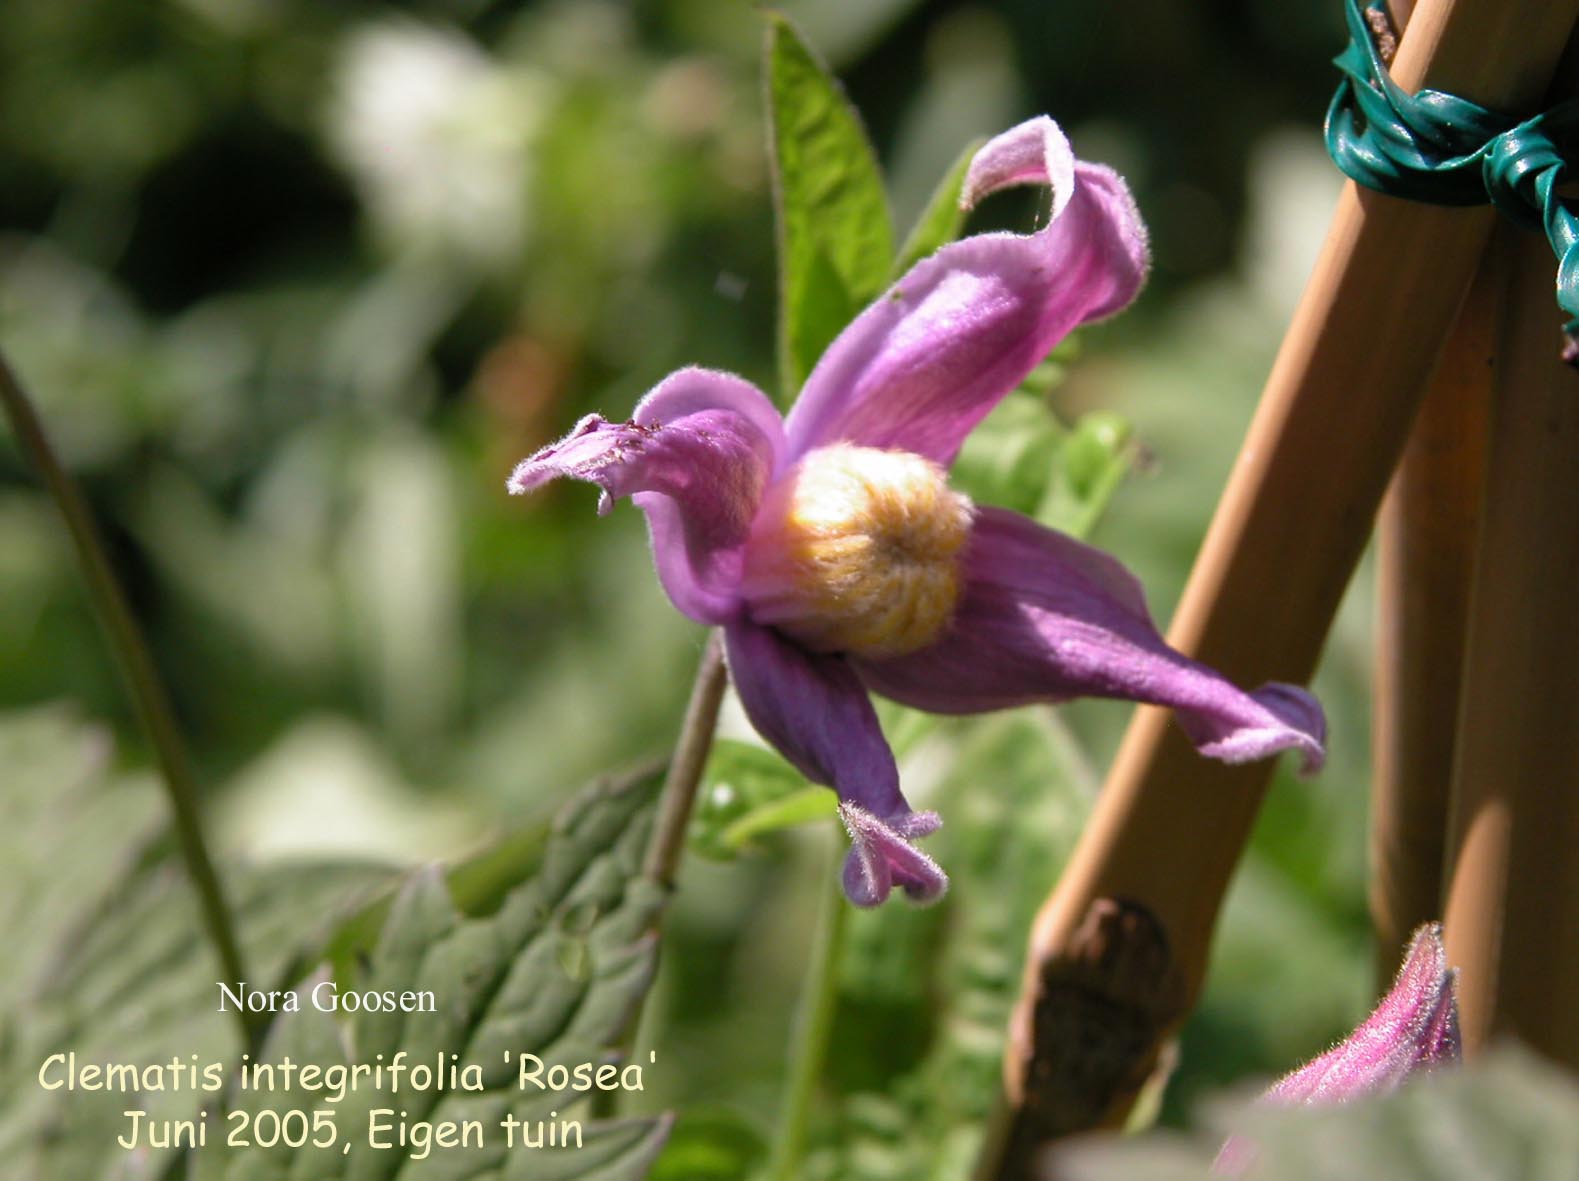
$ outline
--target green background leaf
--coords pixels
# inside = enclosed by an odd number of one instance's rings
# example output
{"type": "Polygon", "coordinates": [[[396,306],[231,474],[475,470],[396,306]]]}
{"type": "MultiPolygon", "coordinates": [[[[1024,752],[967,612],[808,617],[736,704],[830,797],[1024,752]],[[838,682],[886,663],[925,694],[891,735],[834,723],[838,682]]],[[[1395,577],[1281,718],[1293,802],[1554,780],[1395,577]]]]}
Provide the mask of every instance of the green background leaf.
{"type": "Polygon", "coordinates": [[[602,784],[574,799],[560,815],[538,874],[509,893],[495,914],[471,919],[460,913],[437,867],[413,874],[394,902],[367,970],[341,988],[433,991],[440,1001],[436,1013],[363,1012],[345,1028],[330,1032],[310,1009],[282,1016],[271,1037],[271,1053],[281,1056],[295,1046],[333,1047],[337,1032],[343,1061],[371,1063],[404,1052],[411,1063],[452,1062],[481,1067],[484,1090],[357,1089],[334,1107],[339,1138],[350,1149],[207,1149],[204,1176],[220,1181],[260,1181],[272,1177],[307,1179],[423,1179],[596,1178],[618,1181],[643,1177],[667,1134],[666,1118],[596,1124],[587,1116],[585,1097],[568,1090],[549,1092],[517,1086],[520,1055],[535,1052],[547,1065],[601,1062],[626,1033],[656,967],[656,924],[666,893],[639,875],[657,781],[650,777],[626,784],[602,784]],[[367,1144],[369,1112],[390,1107],[411,1120],[481,1122],[484,1146],[434,1152],[423,1160],[367,1144]],[[499,1123],[508,1113],[523,1121],[584,1120],[582,1147],[509,1150],[499,1123]]]}
{"type": "MultiPolygon", "coordinates": [[[[576,1095],[517,1092],[501,1051],[536,1052],[548,1063],[602,1060],[624,1031],[652,976],[661,891],[638,877],[657,779],[649,775],[597,784],[566,807],[547,836],[534,829],[499,842],[446,875],[434,866],[414,874],[391,902],[392,871],[379,865],[289,864],[225,873],[255,989],[300,987],[332,976],[327,968],[302,983],[297,965],[329,950],[341,989],[433,990],[441,1001],[438,1014],[361,1014],[349,1028],[310,1005],[274,1020],[262,1057],[330,1064],[407,1051],[413,1062],[453,1054],[493,1067],[486,1093],[353,1093],[335,1112],[342,1138],[364,1141],[367,1110],[381,1102],[415,1118],[482,1118],[492,1132],[506,1109],[525,1119],[578,1116],[576,1095]]],[[[0,721],[0,758],[10,773],[0,800],[0,846],[16,887],[5,899],[13,952],[0,965],[0,1082],[7,1099],[0,1111],[0,1175],[89,1181],[163,1176],[179,1154],[168,1149],[129,1153],[115,1144],[127,1107],[143,1107],[152,1119],[191,1119],[204,1108],[217,1121],[220,1096],[188,1089],[140,1094],[42,1089],[36,1075],[49,1054],[74,1050],[80,1062],[235,1062],[240,1051],[233,1017],[216,1011],[217,968],[202,933],[193,893],[169,855],[161,794],[147,777],[113,775],[107,736],[62,710],[41,710],[0,721]]],[[[663,1144],[667,1119],[586,1122],[584,1148],[515,1152],[466,1150],[408,1163],[401,1152],[225,1148],[223,1122],[211,1123],[208,1146],[191,1155],[197,1181],[253,1181],[289,1177],[639,1178],[663,1144]]],[[[325,1107],[313,1092],[237,1093],[248,1110],[325,1107]]]]}
{"type": "Polygon", "coordinates": [[[959,200],[970,162],[986,140],[976,139],[967,145],[942,178],[900,248],[892,270],[892,278],[897,279],[919,261],[957,238],[967,215],[959,200]]]}
{"type": "Polygon", "coordinates": [[[1253,1158],[1243,1175],[1249,1181],[1569,1181],[1579,1175],[1579,1086],[1573,1077],[1514,1045],[1503,1045],[1472,1064],[1411,1079],[1394,1094],[1331,1106],[1220,1106],[1209,1122],[1213,1129],[1190,1139],[1174,1136],[1112,1141],[1070,1151],[1059,1174],[1075,1181],[1204,1181],[1216,1175],[1208,1168],[1230,1127],[1254,1143],[1253,1158]]]}
{"type": "MultiPolygon", "coordinates": [[[[72,1051],[84,1062],[163,1062],[196,1054],[200,1061],[230,1060],[238,1049],[234,1017],[216,1012],[217,965],[202,931],[194,894],[169,852],[162,794],[147,776],[124,776],[112,771],[112,745],[104,732],[63,710],[45,708],[0,720],[0,762],[7,776],[0,798],[0,857],[11,875],[5,897],[8,954],[0,960],[0,1095],[0,1156],[7,1176],[82,1179],[159,1175],[170,1154],[130,1155],[114,1144],[128,1097],[113,1092],[43,1091],[36,1078],[42,1061],[54,1053],[72,1051]]],[[[250,971],[263,988],[279,986],[303,940],[323,939],[332,923],[389,883],[392,873],[382,865],[314,865],[232,870],[225,876],[250,971]]],[[[137,1101],[155,1118],[190,1118],[201,1099],[187,1092],[148,1092],[137,1101]]]]}
{"type": "Polygon", "coordinates": [[[770,14],[765,54],[780,260],[780,366],[783,398],[790,400],[834,336],[886,285],[893,258],[893,234],[882,178],[874,154],[858,118],[839,85],[788,21],[770,14]]]}
{"type": "Polygon", "coordinates": [[[689,834],[691,850],[702,856],[725,861],[735,858],[755,837],[834,813],[836,797],[829,789],[811,787],[803,776],[777,752],[755,744],[729,739],[718,739],[710,752],[689,834]],[[827,797],[819,803],[817,796],[827,797]]]}

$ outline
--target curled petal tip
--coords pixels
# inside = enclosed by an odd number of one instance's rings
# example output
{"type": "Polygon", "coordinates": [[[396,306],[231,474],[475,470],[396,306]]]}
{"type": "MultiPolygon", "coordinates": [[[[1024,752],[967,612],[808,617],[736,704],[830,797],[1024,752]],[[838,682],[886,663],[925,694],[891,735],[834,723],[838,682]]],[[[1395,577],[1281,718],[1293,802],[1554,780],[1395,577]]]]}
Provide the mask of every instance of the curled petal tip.
{"type": "Polygon", "coordinates": [[[841,877],[846,895],[856,906],[873,907],[883,903],[897,884],[911,900],[922,904],[937,901],[946,891],[949,879],[937,863],[909,842],[936,831],[942,823],[936,812],[911,813],[883,820],[858,805],[844,801],[838,811],[852,842],[841,877]]]}
{"type": "Polygon", "coordinates": [[[1068,140],[1056,122],[1047,116],[1036,116],[994,137],[979,150],[969,166],[960,196],[961,208],[971,209],[989,194],[1013,186],[1031,184],[1049,184],[1054,192],[1053,217],[1057,216],[1070,196],[1073,185],[1075,161],[1068,140]]]}
{"type": "Polygon", "coordinates": [[[611,424],[602,416],[594,413],[584,416],[562,439],[543,447],[517,464],[506,483],[509,494],[525,494],[563,475],[580,475],[575,466],[578,459],[584,464],[596,454],[595,450],[582,454],[578,445],[590,435],[594,435],[611,424]]]}
{"type": "Polygon", "coordinates": [[[564,438],[541,449],[517,465],[506,486],[513,493],[524,493],[563,476],[599,486],[598,514],[607,516],[616,500],[630,496],[648,517],[655,561],[665,590],[680,612],[703,623],[721,623],[737,614],[739,570],[743,550],[762,491],[777,466],[783,440],[778,415],[765,395],[739,378],[691,368],[672,375],[642,400],[633,419],[618,424],[594,413],[583,417],[564,438]]]}
{"type": "Polygon", "coordinates": [[[1257,761],[1289,750],[1297,751],[1301,757],[1300,774],[1308,776],[1319,772],[1325,761],[1326,720],[1322,708],[1309,692],[1291,685],[1270,682],[1247,696],[1258,709],[1257,716],[1215,738],[1197,743],[1201,753],[1228,763],[1257,761]]]}
{"type": "Polygon", "coordinates": [[[840,333],[811,373],[785,425],[791,459],[834,442],[912,451],[948,467],[969,431],[1076,326],[1116,313],[1133,299],[1143,283],[1148,261],[1145,231],[1125,184],[1108,169],[1076,161],[1062,132],[1050,118],[1037,117],[989,141],[973,159],[962,190],[966,207],[998,189],[1021,184],[1049,185],[1053,193],[1051,219],[1034,233],[982,233],[949,244],[918,264],[840,333]]]}

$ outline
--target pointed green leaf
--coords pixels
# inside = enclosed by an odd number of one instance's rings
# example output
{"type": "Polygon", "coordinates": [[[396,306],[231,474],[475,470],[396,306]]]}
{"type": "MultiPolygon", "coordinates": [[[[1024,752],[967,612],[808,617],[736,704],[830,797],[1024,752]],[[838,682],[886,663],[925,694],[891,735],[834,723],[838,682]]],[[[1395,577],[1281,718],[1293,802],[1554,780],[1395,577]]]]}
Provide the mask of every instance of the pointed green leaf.
{"type": "Polygon", "coordinates": [[[960,206],[960,197],[970,162],[986,140],[976,139],[966,147],[944,175],[901,247],[890,276],[896,280],[917,263],[957,237],[968,213],[960,206]]]}
{"type": "MultiPolygon", "coordinates": [[[[222,1170],[203,1162],[213,1181],[506,1181],[517,1177],[633,1181],[645,1176],[667,1133],[666,1119],[595,1123],[585,1114],[579,1092],[521,1085],[520,1060],[535,1054],[546,1067],[604,1063],[627,1030],[655,971],[656,921],[665,893],[640,875],[657,781],[652,776],[632,783],[601,785],[573,801],[556,823],[536,876],[510,891],[493,914],[469,918],[458,909],[443,874],[435,867],[413,875],[393,903],[365,972],[341,984],[341,991],[432,992],[438,1001],[435,1012],[363,1011],[343,1030],[341,1060],[354,1064],[402,1061],[464,1071],[456,1087],[420,1089],[410,1085],[361,1086],[333,1106],[338,1148],[216,1150],[227,1159],[222,1170]],[[406,1125],[476,1122],[482,1143],[434,1151],[425,1157],[374,1147],[369,1140],[375,1110],[397,1111],[406,1125]],[[535,1137],[547,1126],[566,1136],[573,1125],[581,1143],[537,1148],[507,1147],[506,1118],[522,1121],[535,1137]]],[[[304,1011],[282,1018],[273,1041],[282,1046],[305,1044],[297,1023],[318,1021],[304,1011]]],[[[310,1035],[321,1053],[338,1054],[322,1029],[310,1035]]]]}
{"type": "Polygon", "coordinates": [[[784,399],[791,399],[829,343],[860,308],[885,287],[893,259],[893,234],[880,171],[859,119],[838,84],[787,20],[775,14],[769,16],[765,66],[780,258],[780,366],[784,399]]]}

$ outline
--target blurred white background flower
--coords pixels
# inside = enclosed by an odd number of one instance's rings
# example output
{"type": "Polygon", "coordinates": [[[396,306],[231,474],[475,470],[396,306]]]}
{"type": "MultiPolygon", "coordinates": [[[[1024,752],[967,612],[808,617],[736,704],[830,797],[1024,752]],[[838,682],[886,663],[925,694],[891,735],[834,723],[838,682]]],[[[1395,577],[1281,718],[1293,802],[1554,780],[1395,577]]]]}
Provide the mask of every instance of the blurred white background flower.
{"type": "Polygon", "coordinates": [[[532,70],[500,64],[458,30],[406,21],[363,26],[346,37],[335,71],[326,124],[331,148],[352,176],[386,246],[460,256],[465,262],[504,266],[515,260],[526,238],[532,139],[552,94],[549,80],[532,70]]]}

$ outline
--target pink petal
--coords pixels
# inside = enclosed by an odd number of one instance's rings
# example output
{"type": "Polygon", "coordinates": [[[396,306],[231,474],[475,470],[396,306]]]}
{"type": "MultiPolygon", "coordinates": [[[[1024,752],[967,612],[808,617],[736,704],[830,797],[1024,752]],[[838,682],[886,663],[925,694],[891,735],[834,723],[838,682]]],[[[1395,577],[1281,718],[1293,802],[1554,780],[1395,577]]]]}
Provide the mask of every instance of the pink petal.
{"type": "Polygon", "coordinates": [[[987,143],[975,159],[965,185],[967,204],[1009,184],[1050,183],[1055,191],[1050,224],[1030,235],[983,234],[948,245],[917,265],[869,307],[834,341],[809,378],[785,425],[791,458],[834,441],[915,451],[947,466],[968,433],[1073,327],[1119,310],[1137,294],[1149,264],[1144,229],[1124,182],[1106,168],[1077,161],[1054,121],[1040,116],[987,143]]]}
{"type": "Polygon", "coordinates": [[[1203,754],[1232,762],[1263,758],[1289,748],[1302,752],[1306,772],[1317,770],[1323,760],[1324,717],[1311,695],[1291,686],[1270,684],[1253,693],[1244,693],[1210,669],[1170,649],[1150,621],[1139,585],[1117,561],[1098,551],[1000,508],[979,508],[965,560],[965,588],[950,630],[935,644],[910,655],[886,660],[851,660],[861,679],[876,692],[929,712],[963,714],[1084,696],[1119,698],[1173,707],[1183,728],[1203,754]]]}
{"type": "Polygon", "coordinates": [[[673,374],[642,399],[629,423],[611,423],[596,414],[585,417],[563,440],[544,448],[518,465],[507,484],[511,492],[524,493],[560,476],[582,479],[602,486],[599,514],[608,513],[614,499],[628,495],[647,514],[656,567],[666,592],[681,612],[700,622],[714,624],[733,618],[740,610],[739,582],[744,545],[763,490],[779,467],[783,446],[780,419],[765,395],[741,378],[701,369],[684,369],[673,374]]]}
{"type": "MultiPolygon", "coordinates": [[[[1337,1103],[1392,1091],[1411,1073],[1458,1062],[1461,1056],[1456,997],[1457,971],[1448,967],[1439,924],[1427,924],[1416,931],[1393,986],[1369,1018],[1340,1044],[1274,1084],[1263,1096],[1263,1101],[1285,1105],[1337,1103]]],[[[1255,1141],[1235,1134],[1222,1145],[1212,1171],[1226,1175],[1242,1175],[1258,1156],[1255,1141]]]]}
{"type": "Polygon", "coordinates": [[[1392,988],[1369,1018],[1342,1043],[1280,1080],[1265,1095],[1266,1100],[1284,1104],[1333,1102],[1365,1094],[1386,1093],[1417,1069],[1457,1061],[1460,1056],[1455,988],[1456,974],[1448,968],[1439,926],[1429,924],[1416,932],[1392,988]]]}
{"type": "Polygon", "coordinates": [[[939,899],[947,888],[947,876],[937,863],[909,842],[936,830],[942,823],[935,812],[915,813],[896,823],[885,823],[856,804],[846,802],[840,804],[840,816],[851,839],[851,848],[843,868],[842,883],[847,897],[858,906],[876,906],[886,899],[894,885],[900,885],[914,902],[928,903],[939,899]]]}
{"type": "Polygon", "coordinates": [[[946,887],[946,878],[936,864],[909,844],[910,840],[935,830],[939,822],[934,813],[913,813],[900,792],[895,762],[865,690],[842,657],[809,653],[770,630],[740,619],[725,626],[726,652],[731,678],[747,715],[761,735],[812,781],[834,787],[843,801],[841,812],[853,841],[843,881],[854,903],[868,907],[882,902],[896,883],[918,900],[936,899],[946,887]]]}
{"type": "Polygon", "coordinates": [[[900,791],[897,768],[866,691],[841,656],[809,653],[771,630],[742,620],[726,625],[726,654],[731,680],[754,727],[812,782],[834,787],[842,799],[858,803],[869,812],[883,818],[908,815],[910,810],[900,791]]]}

